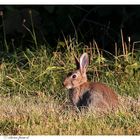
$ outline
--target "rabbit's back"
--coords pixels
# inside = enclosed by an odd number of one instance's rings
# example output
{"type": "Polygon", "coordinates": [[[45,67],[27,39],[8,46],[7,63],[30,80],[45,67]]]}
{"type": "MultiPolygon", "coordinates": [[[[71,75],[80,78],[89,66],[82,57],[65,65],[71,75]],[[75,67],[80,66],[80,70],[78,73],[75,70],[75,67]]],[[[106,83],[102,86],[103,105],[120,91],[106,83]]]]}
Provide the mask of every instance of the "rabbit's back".
{"type": "Polygon", "coordinates": [[[117,106],[118,102],[118,97],[117,95],[111,88],[104,84],[100,83],[94,83],[92,84],[91,85],[91,92],[90,90],[91,95],[90,100],[91,100],[91,104],[93,104],[98,107],[104,107],[113,108],[117,106]]]}
{"type": "Polygon", "coordinates": [[[106,109],[112,108],[111,109],[116,107],[118,103],[118,98],[115,92],[109,87],[104,84],[100,83],[86,83],[81,86],[81,93],[79,93],[80,97],[78,103],[77,101],[77,106],[79,107],[84,106],[97,108],[106,109]]]}

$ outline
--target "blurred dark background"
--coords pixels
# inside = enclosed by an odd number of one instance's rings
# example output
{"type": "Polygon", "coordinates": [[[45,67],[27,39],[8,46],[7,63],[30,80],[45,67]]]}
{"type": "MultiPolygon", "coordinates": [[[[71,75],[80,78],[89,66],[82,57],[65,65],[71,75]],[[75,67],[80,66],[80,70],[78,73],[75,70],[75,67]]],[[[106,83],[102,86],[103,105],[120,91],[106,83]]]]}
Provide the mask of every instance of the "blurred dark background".
{"type": "Polygon", "coordinates": [[[32,22],[34,27],[37,38],[37,41],[39,45],[46,43],[53,47],[54,50],[59,40],[64,40],[64,36],[78,37],[78,41],[86,43],[92,42],[94,39],[99,45],[99,47],[109,51],[113,51],[114,47],[114,43],[121,43],[121,38],[120,31],[122,28],[123,32],[125,41],[127,42],[127,37],[130,36],[132,41],[140,41],[140,5],[61,5],[33,5],[35,6],[29,5],[13,5],[7,6],[1,5],[0,8],[1,17],[0,18],[0,50],[5,50],[4,43],[4,36],[6,36],[6,40],[8,44],[12,46],[13,41],[15,46],[23,49],[28,47],[32,47],[32,38],[29,31],[23,26],[23,20],[25,26],[32,31],[32,22]],[[32,21],[30,20],[32,15],[32,21]]]}

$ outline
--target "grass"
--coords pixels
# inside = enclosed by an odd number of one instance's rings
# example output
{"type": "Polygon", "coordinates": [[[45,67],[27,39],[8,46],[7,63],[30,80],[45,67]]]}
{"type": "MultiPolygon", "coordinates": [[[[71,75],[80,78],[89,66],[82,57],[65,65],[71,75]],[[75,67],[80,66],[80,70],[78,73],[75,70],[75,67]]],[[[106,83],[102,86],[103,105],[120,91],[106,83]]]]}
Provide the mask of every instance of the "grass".
{"type": "Polygon", "coordinates": [[[4,57],[0,67],[0,134],[5,135],[139,135],[140,131],[140,101],[138,101],[140,96],[140,73],[139,71],[140,65],[139,59],[140,51],[135,51],[132,56],[131,52],[122,55],[116,54],[115,56],[106,52],[101,53],[95,41],[89,49],[86,46],[81,48],[81,44],[71,40],[70,41],[66,40],[62,43],[58,44],[56,52],[50,53],[49,47],[41,46],[35,51],[27,50],[19,53],[13,54],[9,57],[4,57]],[[107,84],[115,90],[119,96],[121,104],[121,107],[115,112],[104,115],[100,115],[89,111],[87,112],[84,111],[76,113],[69,102],[67,90],[63,88],[62,83],[64,77],[68,72],[75,68],[74,61],[74,55],[80,56],[81,53],[86,51],[90,54],[90,64],[88,70],[88,76],[90,81],[99,81],[107,84]],[[109,55],[105,58],[102,54],[109,55]],[[61,49],[65,52],[60,51],[61,49]]]}
{"type": "MultiPolygon", "coordinates": [[[[0,134],[3,135],[139,135],[140,133],[140,66],[140,51],[135,49],[135,45],[140,42],[134,42],[131,46],[130,42],[125,43],[123,37],[123,33],[121,30],[122,49],[122,53],[117,49],[119,48],[115,42],[115,50],[114,55],[104,50],[100,50],[96,42],[94,40],[88,47],[83,43],[79,43],[76,39],[68,38],[69,39],[64,38],[64,41],[59,41],[55,51],[54,52],[50,46],[39,46],[36,36],[32,19],[32,13],[30,10],[29,12],[31,19],[31,30],[25,24],[26,20],[23,21],[23,26],[30,34],[33,40],[33,47],[35,50],[26,49],[25,51],[15,51],[13,54],[9,53],[10,47],[7,42],[6,37],[3,18],[3,13],[0,13],[3,22],[2,24],[4,36],[3,43],[7,53],[1,54],[0,55],[2,59],[0,66],[0,134]],[[68,98],[68,91],[62,87],[62,82],[66,74],[75,68],[74,60],[74,56],[80,57],[83,52],[87,52],[90,57],[90,63],[87,74],[90,81],[99,81],[107,84],[115,90],[119,97],[120,107],[114,112],[110,112],[107,114],[99,114],[96,112],[87,111],[75,112],[68,98]]],[[[17,48],[12,43],[12,48],[17,48]]]]}

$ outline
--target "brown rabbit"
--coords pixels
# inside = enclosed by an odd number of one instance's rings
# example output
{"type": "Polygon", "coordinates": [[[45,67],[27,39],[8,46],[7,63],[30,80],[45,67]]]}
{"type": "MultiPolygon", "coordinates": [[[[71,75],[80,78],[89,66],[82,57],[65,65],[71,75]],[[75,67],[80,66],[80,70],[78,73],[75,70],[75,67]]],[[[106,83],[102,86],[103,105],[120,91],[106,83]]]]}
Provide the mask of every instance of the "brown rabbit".
{"type": "Polygon", "coordinates": [[[87,82],[87,77],[86,72],[88,64],[88,55],[89,54],[85,53],[80,57],[80,62],[77,61],[79,60],[76,60],[77,70],[74,71],[68,74],[63,83],[64,86],[70,91],[69,93],[70,99],[73,105],[81,109],[81,107],[91,107],[94,109],[104,110],[113,109],[118,105],[118,97],[114,91],[103,83],[95,82],[87,82]]]}

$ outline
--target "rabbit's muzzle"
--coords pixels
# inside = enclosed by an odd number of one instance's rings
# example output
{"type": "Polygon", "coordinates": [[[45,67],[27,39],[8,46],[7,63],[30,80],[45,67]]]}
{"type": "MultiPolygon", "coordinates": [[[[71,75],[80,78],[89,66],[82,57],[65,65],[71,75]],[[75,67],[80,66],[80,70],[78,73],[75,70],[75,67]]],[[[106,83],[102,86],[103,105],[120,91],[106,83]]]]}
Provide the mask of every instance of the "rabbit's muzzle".
{"type": "Polygon", "coordinates": [[[63,86],[68,89],[71,89],[72,87],[72,86],[67,80],[66,78],[63,83],[63,86]]]}

